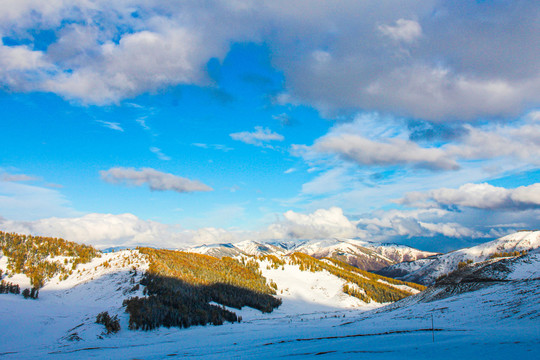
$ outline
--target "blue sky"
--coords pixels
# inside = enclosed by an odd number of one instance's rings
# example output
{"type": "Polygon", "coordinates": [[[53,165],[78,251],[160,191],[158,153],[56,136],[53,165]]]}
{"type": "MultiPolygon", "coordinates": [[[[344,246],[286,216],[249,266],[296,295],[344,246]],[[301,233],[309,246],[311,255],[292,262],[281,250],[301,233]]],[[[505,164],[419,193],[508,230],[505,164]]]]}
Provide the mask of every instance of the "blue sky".
{"type": "Polygon", "coordinates": [[[524,228],[538,228],[540,221],[540,93],[538,4],[533,1],[467,3],[379,1],[320,2],[188,1],[172,5],[151,1],[56,1],[8,1],[0,12],[0,127],[3,135],[0,150],[0,229],[58,236],[99,246],[146,244],[171,247],[225,241],[346,237],[407,244],[431,250],[448,250],[481,242],[524,228]]]}

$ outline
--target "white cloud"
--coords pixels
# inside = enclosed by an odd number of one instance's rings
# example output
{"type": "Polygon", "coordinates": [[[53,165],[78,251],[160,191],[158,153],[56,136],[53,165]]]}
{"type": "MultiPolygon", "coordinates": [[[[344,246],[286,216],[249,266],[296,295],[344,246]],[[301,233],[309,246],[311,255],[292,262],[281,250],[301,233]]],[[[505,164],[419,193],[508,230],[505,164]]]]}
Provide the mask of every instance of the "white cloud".
{"type": "Polygon", "coordinates": [[[96,121],[101,124],[103,126],[110,129],[122,132],[124,132],[124,130],[120,125],[120,124],[115,122],[111,122],[99,120],[96,121]]]}
{"type": "Polygon", "coordinates": [[[28,47],[4,46],[0,51],[3,85],[15,91],[50,91],[85,103],[106,104],[178,84],[207,85],[206,63],[212,58],[223,59],[234,42],[264,43],[269,47],[273,62],[284,74],[288,98],[326,110],[358,108],[369,110],[392,111],[402,115],[441,121],[519,114],[539,100],[540,74],[537,66],[538,50],[536,35],[539,27],[533,2],[508,5],[472,2],[464,5],[452,2],[426,1],[403,2],[357,1],[321,2],[314,6],[312,1],[299,0],[294,3],[278,0],[262,5],[252,1],[226,2],[215,0],[208,2],[186,1],[172,5],[153,0],[103,1],[64,1],[6,0],[0,15],[0,31],[1,35],[32,42],[28,47]],[[56,40],[43,51],[32,50],[35,40],[28,33],[28,29],[55,31],[56,40]],[[402,46],[414,43],[414,49],[396,52],[396,40],[402,46]]]}
{"type": "Polygon", "coordinates": [[[44,53],[40,51],[34,51],[25,46],[9,46],[3,45],[0,40],[0,67],[3,72],[7,73],[10,71],[37,70],[51,66],[44,60],[44,53]]]}
{"type": "Polygon", "coordinates": [[[448,67],[418,64],[400,66],[385,74],[381,75],[364,88],[356,91],[358,101],[366,102],[370,101],[369,108],[374,109],[386,109],[407,116],[438,121],[454,120],[458,121],[469,120],[484,116],[511,116],[520,114],[520,109],[524,109],[528,103],[535,102],[536,97],[534,93],[540,89],[540,74],[536,74],[531,78],[510,80],[495,76],[486,79],[473,77],[457,73],[448,67]]]}
{"type": "Polygon", "coordinates": [[[302,214],[289,211],[283,214],[283,218],[270,225],[268,228],[256,231],[245,231],[229,230],[221,228],[207,227],[191,230],[141,219],[131,214],[88,214],[81,217],[69,218],[48,218],[32,221],[17,221],[0,219],[0,228],[4,231],[10,231],[37,235],[62,237],[68,240],[88,244],[102,248],[116,246],[153,246],[171,248],[203,244],[236,242],[248,239],[262,240],[275,239],[319,239],[333,237],[355,237],[362,233],[346,218],[340,208],[319,209],[311,214],[302,214]]]}
{"type": "Polygon", "coordinates": [[[44,52],[39,51],[35,51],[26,46],[5,46],[0,39],[0,85],[14,91],[25,91],[32,90],[34,86],[30,83],[34,79],[40,79],[47,76],[49,72],[54,73],[55,70],[54,65],[47,62],[44,52]]]}
{"type": "Polygon", "coordinates": [[[160,148],[154,147],[150,147],[150,151],[155,154],[161,160],[167,161],[171,160],[171,158],[163,153],[160,148]]]}
{"type": "Polygon", "coordinates": [[[412,142],[399,139],[390,139],[385,142],[375,142],[361,136],[349,134],[337,134],[335,135],[329,135],[317,140],[313,147],[314,150],[324,153],[333,153],[338,155],[344,159],[349,160],[361,165],[374,165],[381,166],[404,165],[409,165],[431,169],[453,170],[457,170],[459,166],[456,161],[448,157],[443,150],[436,148],[423,148],[412,142]]]}
{"type": "Polygon", "coordinates": [[[310,214],[303,214],[291,211],[288,211],[283,214],[284,219],[271,225],[259,235],[261,238],[276,239],[320,239],[336,237],[358,237],[364,235],[363,231],[359,230],[343,213],[342,209],[335,207],[327,209],[319,209],[310,214]]]}
{"type": "Polygon", "coordinates": [[[246,132],[231,133],[230,136],[232,139],[243,142],[249,144],[261,147],[272,147],[266,143],[268,142],[273,141],[283,141],[284,137],[279,134],[274,132],[268,128],[264,128],[260,126],[256,126],[255,131],[251,132],[244,131],[246,132]]]}
{"type": "Polygon", "coordinates": [[[146,183],[152,191],[175,191],[180,193],[200,191],[212,191],[212,188],[196,180],[192,180],[174,175],[169,173],[164,173],[151,168],[143,168],[139,170],[132,168],[115,167],[105,171],[100,171],[101,177],[104,181],[115,184],[121,183],[125,183],[129,185],[140,186],[146,183]]]}
{"type": "Polygon", "coordinates": [[[398,203],[402,204],[418,206],[432,206],[435,204],[439,206],[461,206],[482,209],[487,209],[496,210],[500,209],[511,210],[522,210],[532,208],[540,208],[540,183],[527,186],[523,186],[513,189],[493,186],[487,183],[477,184],[468,183],[456,189],[442,188],[424,192],[414,192],[406,194],[404,198],[397,200],[398,203]]]}
{"type": "Polygon", "coordinates": [[[172,248],[215,243],[231,243],[247,240],[285,240],[341,238],[358,238],[378,242],[396,242],[433,250],[448,250],[455,249],[456,244],[473,244],[486,239],[499,237],[521,228],[530,228],[535,226],[540,218],[540,210],[531,210],[522,212],[518,215],[511,211],[499,213],[492,217],[486,216],[481,210],[459,213],[438,209],[392,210],[384,211],[380,210],[357,216],[353,220],[344,215],[342,209],[335,207],[319,209],[307,215],[289,210],[265,228],[252,231],[242,231],[211,227],[205,227],[194,230],[184,229],[177,225],[168,225],[141,219],[131,214],[88,214],[80,217],[62,218],[46,218],[32,221],[10,220],[0,218],[0,230],[37,235],[62,237],[69,240],[92,245],[101,248],[116,246],[150,246],[172,248]],[[442,237],[446,242],[439,242],[442,237]]]}
{"type": "Polygon", "coordinates": [[[11,182],[19,182],[34,181],[39,180],[39,178],[32,176],[31,176],[24,174],[15,174],[3,173],[5,174],[1,174],[0,178],[2,181],[11,182]]]}
{"type": "Polygon", "coordinates": [[[505,161],[511,161],[517,166],[540,165],[540,124],[533,113],[516,120],[513,124],[499,125],[484,125],[475,127],[471,125],[463,125],[458,135],[449,142],[440,142],[431,147],[409,140],[410,132],[395,119],[383,118],[376,114],[367,114],[357,117],[352,123],[337,124],[325,135],[316,140],[312,146],[293,145],[292,153],[303,158],[309,162],[324,162],[332,164],[334,157],[365,167],[403,165],[434,170],[458,170],[472,161],[483,160],[493,160],[492,166],[505,161]]]}
{"type": "Polygon", "coordinates": [[[379,25],[378,28],[384,35],[388,36],[393,39],[398,41],[402,41],[410,43],[418,39],[422,34],[422,29],[419,23],[413,20],[398,19],[393,26],[391,25],[379,25]]]}
{"type": "Polygon", "coordinates": [[[170,27],[160,31],[142,31],[124,35],[117,44],[108,41],[99,47],[99,56],[95,62],[71,73],[65,73],[47,82],[45,88],[63,95],[69,98],[81,98],[93,103],[102,104],[132,96],[145,91],[152,91],[169,85],[183,83],[194,84],[201,84],[205,77],[202,66],[208,55],[204,52],[205,47],[198,47],[202,40],[197,34],[187,29],[170,27]]]}
{"type": "Polygon", "coordinates": [[[523,123],[515,125],[497,126],[493,128],[483,129],[470,126],[466,126],[467,134],[458,144],[446,146],[446,151],[450,156],[473,160],[482,159],[490,159],[500,157],[505,157],[523,160],[530,163],[540,165],[540,123],[536,123],[533,118],[526,116],[523,123]]]}
{"type": "Polygon", "coordinates": [[[147,131],[151,131],[151,128],[147,125],[146,121],[146,117],[141,117],[137,119],[136,120],[136,121],[141,127],[142,128],[147,131]]]}
{"type": "Polygon", "coordinates": [[[89,214],[81,217],[71,218],[47,218],[34,221],[20,221],[0,220],[0,225],[4,231],[9,231],[36,235],[60,237],[68,240],[91,245],[101,248],[116,246],[132,246],[145,245],[165,247],[178,247],[190,241],[190,237],[170,226],[151,221],[142,220],[131,214],[114,215],[110,214],[89,214]]]}
{"type": "Polygon", "coordinates": [[[452,221],[452,214],[446,211],[438,209],[418,210],[399,210],[377,211],[362,217],[357,221],[358,227],[367,231],[372,239],[380,241],[387,241],[392,238],[401,237],[411,238],[412,237],[430,237],[443,236],[457,238],[479,238],[490,237],[485,232],[477,231],[452,221]]]}

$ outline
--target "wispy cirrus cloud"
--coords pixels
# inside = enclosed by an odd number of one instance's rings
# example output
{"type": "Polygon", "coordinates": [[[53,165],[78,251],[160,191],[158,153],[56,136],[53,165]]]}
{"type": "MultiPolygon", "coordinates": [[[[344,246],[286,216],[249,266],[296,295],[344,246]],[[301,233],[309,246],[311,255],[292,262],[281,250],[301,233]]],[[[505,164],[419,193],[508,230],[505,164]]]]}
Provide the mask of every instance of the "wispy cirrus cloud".
{"type": "Polygon", "coordinates": [[[33,219],[54,216],[73,216],[80,215],[80,212],[76,211],[69,200],[57,189],[51,188],[50,184],[46,184],[42,186],[28,182],[42,179],[22,174],[0,174],[0,217],[7,217],[11,219],[33,219]]]}
{"type": "Polygon", "coordinates": [[[285,169],[284,174],[290,174],[295,172],[298,170],[295,168],[290,168],[286,170],[285,169]]]}
{"type": "Polygon", "coordinates": [[[135,120],[141,127],[142,128],[147,131],[151,131],[151,128],[147,125],[146,121],[146,117],[140,117],[135,120]]]}
{"type": "Polygon", "coordinates": [[[124,130],[119,123],[115,122],[111,122],[100,120],[95,120],[103,126],[110,129],[122,132],[124,132],[124,130]]]}
{"type": "Polygon", "coordinates": [[[261,126],[256,126],[255,131],[251,132],[246,131],[242,132],[235,133],[231,133],[230,136],[232,139],[260,147],[266,147],[271,148],[272,146],[268,144],[268,142],[275,141],[283,141],[284,139],[283,135],[274,132],[268,128],[265,128],[261,126]]]}
{"type": "Polygon", "coordinates": [[[143,168],[139,170],[132,168],[116,167],[108,170],[100,171],[101,178],[108,183],[117,184],[125,184],[135,186],[141,186],[145,184],[153,191],[174,191],[180,193],[196,192],[200,191],[204,192],[213,190],[212,188],[197,180],[193,180],[167,173],[161,172],[151,168],[143,168]]]}
{"type": "Polygon", "coordinates": [[[211,149],[220,151],[227,152],[234,150],[234,149],[225,145],[220,144],[216,144],[196,143],[192,143],[193,146],[205,149],[211,149]]]}
{"type": "Polygon", "coordinates": [[[161,160],[168,161],[172,158],[163,153],[161,149],[157,147],[150,147],[149,150],[153,153],[161,160]]]}
{"type": "Polygon", "coordinates": [[[0,175],[0,179],[3,181],[12,182],[24,182],[40,180],[40,178],[38,177],[28,175],[24,174],[14,174],[4,173],[0,175]]]}

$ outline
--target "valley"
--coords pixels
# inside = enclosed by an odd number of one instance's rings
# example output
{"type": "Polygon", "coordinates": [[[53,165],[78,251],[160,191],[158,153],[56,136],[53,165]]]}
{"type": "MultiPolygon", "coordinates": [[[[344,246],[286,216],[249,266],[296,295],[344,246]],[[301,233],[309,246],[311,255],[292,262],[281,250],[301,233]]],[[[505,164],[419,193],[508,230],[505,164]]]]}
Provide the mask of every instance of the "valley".
{"type": "MultiPolygon", "coordinates": [[[[35,301],[16,294],[0,294],[0,326],[7,330],[0,338],[0,357],[8,359],[85,358],[157,359],[181,357],[273,359],[277,357],[310,358],[316,355],[339,359],[359,357],[362,353],[376,359],[410,358],[427,359],[436,351],[438,358],[453,358],[457,354],[472,357],[479,351],[494,359],[511,355],[528,357],[540,346],[540,251],[534,247],[540,232],[528,232],[498,241],[514,248],[510,243],[528,241],[531,246],[525,255],[482,259],[449,273],[427,289],[413,283],[405,283],[360,270],[338,260],[329,258],[319,260],[304,253],[271,253],[217,258],[194,253],[167,250],[137,249],[100,253],[85,263],[78,263],[71,274],[61,271],[46,281],[35,301]],[[204,306],[236,314],[236,322],[225,321],[219,326],[160,326],[150,331],[130,330],[130,316],[123,302],[128,298],[153,296],[143,281],[147,273],[155,273],[158,265],[172,270],[159,270],[163,274],[187,281],[195,273],[198,285],[227,282],[244,290],[252,285],[240,285],[247,275],[230,273],[232,264],[242,272],[249,271],[254,281],[264,280],[257,293],[266,293],[280,302],[275,308],[263,311],[228,300],[218,294],[208,293],[204,306]],[[103,325],[95,323],[96,315],[104,311],[119,318],[120,332],[107,334],[103,325]],[[213,279],[211,268],[224,269],[223,278],[213,279]],[[222,261],[233,262],[224,267],[222,261]],[[398,298],[384,300],[386,296],[398,298]],[[203,271],[204,264],[211,266],[203,271]]],[[[30,279],[21,273],[3,277],[4,281],[17,282],[22,288],[30,286],[30,279]]],[[[9,273],[7,256],[0,258],[3,274],[9,273]]]]}

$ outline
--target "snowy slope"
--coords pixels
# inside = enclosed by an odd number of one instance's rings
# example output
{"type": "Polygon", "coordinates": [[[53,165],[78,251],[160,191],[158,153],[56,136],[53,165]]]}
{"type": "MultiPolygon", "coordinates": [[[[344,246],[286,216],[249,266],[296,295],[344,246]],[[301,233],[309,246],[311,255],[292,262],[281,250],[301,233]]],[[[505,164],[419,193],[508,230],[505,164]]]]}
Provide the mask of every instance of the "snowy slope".
{"type": "Polygon", "coordinates": [[[440,276],[448,273],[457,269],[460,262],[471,260],[474,262],[480,262],[489,258],[492,254],[504,252],[521,251],[525,250],[529,251],[540,247],[540,231],[521,231],[504,237],[469,248],[462,249],[449,253],[411,262],[407,262],[393,265],[379,271],[377,273],[387,276],[395,277],[402,280],[422,283],[423,284],[432,284],[440,276]]]}
{"type": "MultiPolygon", "coordinates": [[[[98,338],[103,331],[103,326],[94,323],[96,315],[103,311],[108,311],[110,315],[119,314],[123,326],[127,327],[127,315],[123,313],[122,300],[129,296],[142,295],[141,291],[131,291],[149,265],[137,250],[125,250],[120,252],[103,254],[89,263],[78,265],[73,274],[66,280],[60,281],[59,276],[52,279],[40,290],[38,300],[24,299],[21,295],[0,294],[0,328],[9,330],[0,335],[0,352],[17,352],[29,344],[39,345],[42,350],[47,352],[55,349],[65,342],[78,341],[73,339],[98,338]],[[138,268],[137,273],[133,272],[133,267],[138,268]]],[[[23,287],[28,287],[25,281],[19,282],[18,275],[4,280],[19,283],[23,287]]]]}
{"type": "MultiPolygon", "coordinates": [[[[107,303],[112,311],[117,307],[116,299],[94,303],[100,288],[114,289],[108,281],[94,286],[92,282],[78,284],[85,287],[86,299],[78,298],[79,303],[64,295],[57,297],[45,293],[39,301],[22,301],[11,295],[0,296],[0,325],[2,329],[11,329],[0,337],[1,357],[8,359],[79,359],[84,358],[157,359],[182,357],[212,359],[272,359],[281,358],[310,359],[314,358],[343,359],[367,358],[376,360],[389,359],[464,359],[487,358],[491,359],[534,358],[540,349],[540,281],[536,278],[540,262],[536,251],[524,257],[513,260],[505,280],[486,283],[475,289],[463,289],[457,292],[454,285],[438,286],[388,306],[367,311],[363,308],[343,309],[322,306],[318,308],[310,307],[309,289],[320,286],[322,278],[311,279],[287,300],[292,303],[269,314],[243,309],[244,322],[237,324],[219,326],[193,327],[188,329],[166,328],[148,332],[126,330],[125,325],[119,334],[99,337],[100,325],[91,324],[91,317],[107,303]],[[70,341],[66,335],[78,332],[83,339],[70,341]],[[52,299],[65,299],[61,305],[52,299]],[[13,321],[13,313],[17,313],[17,321],[13,321]],[[432,318],[435,331],[431,331],[432,318]]],[[[279,283],[278,288],[295,283],[296,270],[291,268],[269,270],[261,266],[267,275],[276,272],[273,277],[279,283]]],[[[327,287],[317,295],[328,293],[327,299],[332,299],[332,287],[327,287]]],[[[121,276],[111,283],[127,282],[130,276],[121,276]]],[[[105,273],[98,279],[103,279],[115,273],[105,273]]],[[[124,323],[126,314],[120,314],[124,323]]]]}
{"type": "MultiPolygon", "coordinates": [[[[0,294],[0,329],[10,328],[10,332],[0,337],[0,356],[13,352],[15,358],[20,358],[29,344],[33,344],[31,348],[39,354],[38,358],[45,354],[53,354],[60,349],[77,344],[84,344],[114,337],[104,334],[104,327],[95,323],[96,314],[106,310],[111,316],[118,315],[122,329],[119,336],[131,337],[139,332],[128,331],[128,314],[124,313],[123,300],[133,296],[143,296],[142,287],[136,286],[149,265],[144,255],[135,250],[123,250],[104,254],[88,263],[78,265],[74,272],[64,281],[58,276],[48,281],[40,291],[38,300],[26,300],[20,295],[0,294]]],[[[271,314],[265,314],[249,308],[231,310],[238,313],[245,321],[282,318],[293,318],[302,314],[306,316],[319,316],[312,314],[331,313],[355,309],[365,311],[385,305],[373,302],[367,303],[342,292],[345,281],[325,271],[301,271],[298,265],[286,264],[276,269],[266,260],[258,260],[262,272],[268,281],[276,284],[278,296],[283,299],[283,304],[271,314]]],[[[16,275],[6,280],[19,284],[23,287],[29,287],[28,279],[23,275],[16,275]]],[[[4,256],[0,261],[5,268],[6,260],[4,256]]],[[[413,294],[416,289],[407,289],[413,294]]]]}
{"type": "Polygon", "coordinates": [[[273,311],[278,313],[297,314],[319,311],[322,309],[333,309],[356,308],[362,307],[368,310],[382,305],[372,302],[369,304],[349,295],[343,293],[342,289],[345,281],[325,271],[321,272],[300,271],[299,266],[287,264],[282,267],[275,269],[271,267],[272,264],[266,261],[259,261],[261,270],[264,277],[269,281],[273,281],[277,286],[277,295],[283,299],[283,303],[279,308],[273,311]]]}

